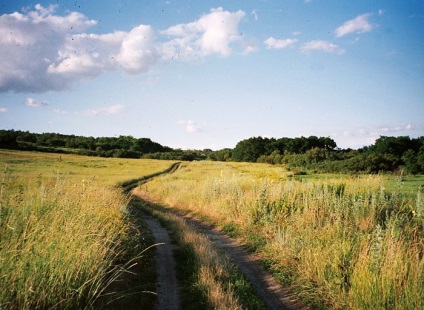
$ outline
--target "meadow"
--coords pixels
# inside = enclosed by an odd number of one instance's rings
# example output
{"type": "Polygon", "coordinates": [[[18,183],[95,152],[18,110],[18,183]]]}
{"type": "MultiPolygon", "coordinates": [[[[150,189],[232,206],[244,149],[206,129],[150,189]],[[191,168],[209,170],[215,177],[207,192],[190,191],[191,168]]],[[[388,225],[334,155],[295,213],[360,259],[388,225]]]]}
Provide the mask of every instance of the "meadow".
{"type": "Polygon", "coordinates": [[[259,164],[209,162],[191,162],[182,164],[177,172],[159,177],[141,186],[141,190],[170,207],[188,211],[206,220],[219,224],[230,234],[242,237],[246,240],[249,248],[262,256],[263,263],[284,283],[291,286],[302,299],[316,309],[424,309],[424,194],[422,177],[373,175],[295,175],[283,167],[259,164]]]}
{"type": "Polygon", "coordinates": [[[0,308],[14,309],[43,308],[96,308],[105,306],[129,293],[117,290],[116,284],[134,265],[142,263],[144,250],[128,218],[128,209],[129,198],[116,184],[127,180],[140,177],[164,170],[172,164],[168,161],[121,159],[105,159],[82,156],[0,150],[1,183],[0,200],[0,308]]]}
{"type": "MultiPolygon", "coordinates": [[[[261,256],[263,263],[283,283],[291,287],[301,299],[318,309],[424,309],[424,197],[422,176],[386,175],[300,174],[279,165],[202,161],[198,162],[183,162],[178,170],[156,178],[140,186],[137,190],[160,201],[165,206],[191,212],[199,218],[218,224],[230,234],[245,239],[248,248],[261,256]]],[[[0,196],[0,308],[102,308],[135,291],[120,292],[117,286],[136,264],[154,264],[137,234],[129,219],[128,206],[131,199],[116,185],[170,168],[172,161],[102,158],[71,155],[0,150],[1,183],[0,196]]],[[[228,286],[229,278],[220,269],[227,264],[217,257],[202,258],[203,252],[193,247],[193,253],[201,263],[199,269],[204,277],[198,280],[199,295],[209,296],[211,304],[221,301],[239,308],[240,299],[231,292],[236,286],[228,286]],[[234,295],[232,300],[214,296],[234,295]],[[221,275],[210,276],[207,268],[221,275]]],[[[163,213],[156,215],[174,223],[174,235],[181,239],[184,248],[196,242],[205,249],[203,236],[190,237],[192,233],[177,219],[163,213]]],[[[154,282],[141,272],[141,282],[154,282]]],[[[145,287],[135,287],[138,292],[149,289],[145,287]]]]}

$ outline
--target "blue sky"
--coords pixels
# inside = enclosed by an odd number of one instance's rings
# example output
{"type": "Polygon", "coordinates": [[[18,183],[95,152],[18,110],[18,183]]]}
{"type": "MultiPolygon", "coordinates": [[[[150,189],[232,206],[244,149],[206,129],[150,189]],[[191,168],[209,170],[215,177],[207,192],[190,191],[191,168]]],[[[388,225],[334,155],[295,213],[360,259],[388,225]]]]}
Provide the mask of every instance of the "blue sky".
{"type": "Polygon", "coordinates": [[[137,138],[147,137],[161,144],[175,148],[194,149],[234,147],[238,141],[255,136],[271,137],[330,136],[342,148],[357,148],[371,144],[380,136],[424,136],[424,1],[315,0],[205,1],[99,1],[56,1],[0,1],[0,128],[92,136],[108,136],[131,135],[137,138]]]}

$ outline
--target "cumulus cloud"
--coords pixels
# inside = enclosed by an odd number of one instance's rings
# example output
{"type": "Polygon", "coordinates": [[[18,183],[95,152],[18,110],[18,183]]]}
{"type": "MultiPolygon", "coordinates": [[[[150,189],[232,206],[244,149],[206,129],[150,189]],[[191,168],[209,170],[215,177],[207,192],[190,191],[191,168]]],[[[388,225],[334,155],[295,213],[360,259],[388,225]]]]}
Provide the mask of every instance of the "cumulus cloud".
{"type": "Polygon", "coordinates": [[[66,86],[73,81],[83,78],[93,78],[98,76],[107,71],[116,69],[117,63],[116,57],[121,46],[127,35],[125,32],[115,32],[113,33],[100,35],[94,34],[84,34],[86,33],[71,35],[67,36],[63,45],[57,51],[56,59],[48,65],[46,73],[50,78],[62,79],[66,86]]]}
{"type": "Polygon", "coordinates": [[[118,62],[127,72],[135,74],[147,71],[151,65],[152,65],[158,60],[159,56],[157,49],[156,51],[155,43],[154,32],[151,26],[141,25],[132,29],[125,37],[122,43],[117,59],[118,62]]]}
{"type": "Polygon", "coordinates": [[[28,91],[40,92],[48,90],[58,90],[63,89],[66,83],[61,79],[53,78],[47,71],[48,66],[56,60],[59,51],[65,43],[67,35],[74,33],[83,31],[97,22],[88,19],[83,15],[76,12],[72,12],[65,16],[59,16],[53,15],[56,6],[50,6],[45,8],[40,5],[36,5],[35,10],[24,14],[16,12],[12,14],[5,14],[0,16],[0,52],[2,56],[0,59],[0,92],[10,90],[18,92],[30,92],[28,91]]]}
{"type": "Polygon", "coordinates": [[[86,112],[86,114],[90,116],[99,115],[113,115],[117,114],[121,112],[125,109],[125,106],[121,104],[118,104],[110,106],[93,109],[91,109],[86,112]]]}
{"type": "Polygon", "coordinates": [[[177,124],[185,127],[186,132],[191,133],[195,133],[202,132],[202,130],[195,121],[191,120],[181,120],[177,122],[177,124]]]}
{"type": "Polygon", "coordinates": [[[183,24],[179,24],[171,27],[161,32],[163,34],[173,38],[163,44],[163,50],[164,56],[170,59],[178,55],[188,58],[195,56],[206,56],[212,54],[218,54],[224,56],[230,55],[232,51],[230,45],[234,42],[241,40],[241,33],[238,28],[241,19],[245,16],[244,12],[240,10],[233,13],[225,11],[220,7],[216,9],[211,9],[210,13],[203,16],[194,22],[183,24]]]}
{"type": "Polygon", "coordinates": [[[373,29],[373,25],[368,21],[368,18],[372,15],[368,13],[369,14],[365,14],[357,16],[357,17],[346,22],[335,30],[335,34],[337,37],[341,37],[352,33],[356,33],[358,34],[362,33],[369,32],[373,29]]]}
{"type": "Polygon", "coordinates": [[[48,105],[48,103],[46,101],[34,99],[35,98],[27,98],[25,104],[30,107],[34,107],[34,108],[48,105]]]}
{"type": "MultiPolygon", "coordinates": [[[[242,42],[239,24],[245,13],[241,11],[231,13],[220,8],[214,9],[193,22],[185,24],[179,24],[162,31],[156,31],[149,25],[139,25],[127,32],[119,31],[103,34],[88,33],[89,28],[96,25],[96,21],[88,19],[85,15],[77,12],[70,12],[63,16],[56,15],[57,6],[44,7],[38,4],[31,10],[27,10],[23,13],[3,14],[0,18],[0,92],[35,92],[58,91],[67,89],[82,79],[95,78],[108,71],[122,70],[130,74],[139,74],[147,71],[161,60],[169,59],[180,53],[183,59],[201,58],[213,54],[227,56],[232,53],[234,42],[242,42]]],[[[247,53],[252,50],[252,45],[245,45],[247,53]]]]}
{"type": "Polygon", "coordinates": [[[313,50],[319,51],[323,51],[329,53],[341,54],[345,53],[345,50],[334,44],[327,41],[319,40],[313,40],[302,45],[301,50],[301,51],[306,52],[315,51],[313,50]]]}
{"type": "Polygon", "coordinates": [[[291,46],[297,42],[297,39],[276,39],[272,37],[271,37],[264,41],[264,42],[267,46],[267,48],[272,49],[270,48],[281,49],[286,48],[290,46],[291,46]]]}

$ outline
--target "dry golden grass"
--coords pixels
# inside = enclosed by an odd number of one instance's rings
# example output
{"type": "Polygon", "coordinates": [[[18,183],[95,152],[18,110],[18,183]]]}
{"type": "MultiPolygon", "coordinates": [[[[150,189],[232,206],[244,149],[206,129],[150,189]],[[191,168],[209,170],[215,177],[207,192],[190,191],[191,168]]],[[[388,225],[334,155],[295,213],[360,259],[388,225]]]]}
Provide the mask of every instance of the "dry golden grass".
{"type": "Polygon", "coordinates": [[[228,285],[231,274],[235,272],[233,265],[227,257],[219,254],[209,239],[205,236],[197,232],[194,228],[189,225],[181,218],[170,213],[165,213],[158,211],[154,211],[155,215],[172,222],[178,229],[178,233],[181,239],[179,242],[185,246],[189,246],[193,249],[199,268],[197,276],[197,285],[204,291],[211,306],[215,309],[241,309],[243,308],[231,286],[228,285]]]}
{"type": "Polygon", "coordinates": [[[78,308],[93,307],[102,295],[109,294],[108,287],[131,265],[131,259],[136,259],[137,253],[125,263],[121,261],[128,251],[131,239],[126,213],[128,198],[115,186],[117,182],[163,170],[169,166],[170,162],[104,159],[67,155],[9,151],[0,151],[0,164],[4,169],[1,174],[0,209],[0,308],[21,309],[44,308],[78,308]]]}
{"type": "Polygon", "coordinates": [[[336,175],[307,180],[290,178],[289,173],[278,167],[265,165],[209,162],[195,162],[183,165],[175,174],[164,176],[142,186],[142,190],[171,206],[188,210],[229,227],[233,227],[247,239],[256,242],[255,246],[274,271],[285,281],[291,284],[301,297],[316,307],[343,309],[383,308],[398,309],[420,309],[424,307],[424,257],[424,204],[423,193],[419,192],[416,199],[401,195],[399,191],[384,189],[386,179],[381,176],[340,176],[336,175]]]}

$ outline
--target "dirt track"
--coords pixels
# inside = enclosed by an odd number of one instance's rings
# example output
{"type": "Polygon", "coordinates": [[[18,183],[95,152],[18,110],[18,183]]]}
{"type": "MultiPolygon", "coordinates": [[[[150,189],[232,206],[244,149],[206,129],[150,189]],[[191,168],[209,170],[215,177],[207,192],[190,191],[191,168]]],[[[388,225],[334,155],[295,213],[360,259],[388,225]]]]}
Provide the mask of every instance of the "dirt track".
{"type": "Polygon", "coordinates": [[[154,218],[145,214],[140,210],[134,207],[134,211],[145,221],[155,240],[156,245],[156,263],[157,267],[156,270],[158,279],[157,288],[158,301],[155,308],[159,310],[166,309],[172,310],[180,309],[180,297],[178,283],[176,273],[175,262],[173,256],[173,247],[167,230],[154,218]]]}
{"type": "MultiPolygon", "coordinates": [[[[222,251],[228,255],[246,277],[252,284],[257,294],[265,303],[268,309],[309,309],[303,303],[294,298],[289,289],[285,288],[278,283],[273,276],[260,265],[258,257],[247,252],[243,247],[243,243],[236,239],[229,237],[217,228],[211,225],[206,224],[192,217],[157,206],[157,208],[161,208],[177,215],[183,218],[189,223],[195,227],[202,233],[208,236],[222,251]]],[[[158,270],[158,275],[160,284],[158,294],[159,300],[158,309],[178,309],[179,305],[179,296],[177,282],[175,275],[175,263],[172,257],[173,246],[165,229],[161,227],[159,223],[151,217],[147,216],[141,212],[140,214],[146,222],[153,233],[157,243],[165,242],[165,245],[158,247],[158,266],[161,266],[162,270],[158,270]],[[174,275],[166,274],[173,273],[174,275]]],[[[144,195],[140,190],[134,189],[133,193],[136,197],[154,204],[148,196],[144,195]]]]}

